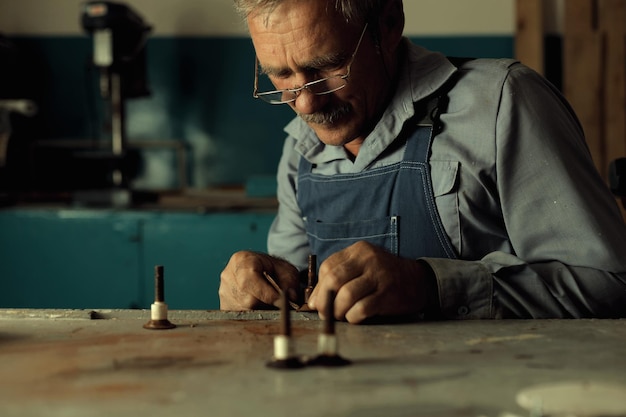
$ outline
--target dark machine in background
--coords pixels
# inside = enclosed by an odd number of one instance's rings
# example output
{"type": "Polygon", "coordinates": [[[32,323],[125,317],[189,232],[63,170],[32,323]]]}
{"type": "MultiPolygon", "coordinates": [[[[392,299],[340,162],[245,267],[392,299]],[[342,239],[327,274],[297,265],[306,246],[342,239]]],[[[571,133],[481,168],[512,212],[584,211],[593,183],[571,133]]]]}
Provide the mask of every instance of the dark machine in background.
{"type": "Polygon", "coordinates": [[[0,34],[0,205],[5,205],[10,203],[15,199],[15,195],[23,179],[27,175],[22,169],[19,159],[16,155],[23,155],[27,153],[23,150],[28,146],[20,135],[24,132],[24,125],[29,123],[38,111],[33,91],[33,84],[26,81],[31,78],[28,70],[31,66],[27,63],[18,47],[4,35],[0,34]]]}
{"type": "Polygon", "coordinates": [[[146,79],[146,43],[151,27],[145,24],[141,17],[126,5],[114,2],[93,0],[84,4],[81,20],[82,28],[93,37],[93,64],[100,70],[101,78],[101,91],[102,97],[112,100],[112,104],[118,104],[123,105],[123,101],[115,103],[115,100],[148,96],[149,92],[146,79]]]}
{"type": "Polygon", "coordinates": [[[84,151],[75,157],[98,162],[106,168],[105,190],[84,190],[76,193],[75,198],[80,202],[101,204],[126,205],[133,201],[133,195],[129,187],[129,180],[136,174],[140,160],[137,152],[132,151],[127,145],[125,99],[144,97],[150,94],[147,84],[146,71],[146,42],[151,29],[136,12],[124,4],[108,1],[89,1],[84,4],[81,16],[81,23],[84,30],[91,35],[93,43],[92,63],[99,73],[99,93],[105,104],[104,111],[106,117],[102,127],[109,139],[109,148],[96,151],[84,151]]]}
{"type": "MultiPolygon", "coordinates": [[[[16,202],[55,202],[59,201],[77,205],[96,206],[127,206],[139,202],[153,201],[157,198],[153,193],[131,190],[132,181],[142,170],[142,159],[140,150],[128,146],[126,128],[126,100],[150,96],[147,79],[146,48],[147,40],[152,28],[134,11],[123,3],[90,0],[80,5],[80,23],[85,32],[90,36],[91,44],[84,80],[75,80],[77,85],[66,85],[64,89],[83,88],[86,102],[75,103],[85,108],[75,114],[81,114],[81,121],[91,126],[91,132],[85,132],[88,136],[61,138],[49,138],[47,131],[37,131],[23,142],[27,151],[11,159],[13,164],[20,166],[19,180],[12,186],[16,202]]],[[[41,115],[49,118],[52,113],[49,101],[41,106],[41,115]]],[[[38,126],[37,120],[33,120],[33,126],[38,126]]]]}
{"type": "MultiPolygon", "coordinates": [[[[118,158],[123,157],[126,147],[125,99],[149,96],[146,78],[146,41],[151,28],[145,25],[142,19],[126,5],[105,1],[91,1],[85,3],[81,19],[82,26],[93,38],[93,65],[99,72],[99,86],[101,97],[109,104],[105,112],[110,116],[105,125],[110,134],[112,154],[118,158]]],[[[114,174],[112,179],[114,184],[120,186],[125,184],[124,172],[114,174]]]]}

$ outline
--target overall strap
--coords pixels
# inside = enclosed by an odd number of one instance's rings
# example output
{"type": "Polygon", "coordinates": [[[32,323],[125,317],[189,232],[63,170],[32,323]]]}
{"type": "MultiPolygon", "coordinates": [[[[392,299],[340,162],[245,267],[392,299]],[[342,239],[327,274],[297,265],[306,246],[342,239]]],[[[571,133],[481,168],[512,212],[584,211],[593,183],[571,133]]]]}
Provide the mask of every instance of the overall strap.
{"type": "Polygon", "coordinates": [[[415,112],[418,126],[433,126],[433,136],[437,135],[444,128],[440,120],[440,115],[446,112],[449,102],[448,93],[456,84],[462,75],[461,67],[467,62],[474,60],[476,58],[446,57],[457,69],[451,76],[437,91],[426,98],[415,103],[415,112]]]}

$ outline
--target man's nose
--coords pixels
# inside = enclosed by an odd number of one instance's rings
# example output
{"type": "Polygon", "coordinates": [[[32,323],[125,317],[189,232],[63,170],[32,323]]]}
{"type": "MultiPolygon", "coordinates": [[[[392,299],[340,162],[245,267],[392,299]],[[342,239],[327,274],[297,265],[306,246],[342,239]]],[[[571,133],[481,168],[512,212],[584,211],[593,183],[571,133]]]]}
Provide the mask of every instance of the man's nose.
{"type": "Polygon", "coordinates": [[[328,100],[329,94],[317,95],[312,92],[307,88],[303,88],[305,89],[300,90],[296,99],[292,104],[295,111],[300,114],[311,114],[315,113],[324,108],[328,100]]]}

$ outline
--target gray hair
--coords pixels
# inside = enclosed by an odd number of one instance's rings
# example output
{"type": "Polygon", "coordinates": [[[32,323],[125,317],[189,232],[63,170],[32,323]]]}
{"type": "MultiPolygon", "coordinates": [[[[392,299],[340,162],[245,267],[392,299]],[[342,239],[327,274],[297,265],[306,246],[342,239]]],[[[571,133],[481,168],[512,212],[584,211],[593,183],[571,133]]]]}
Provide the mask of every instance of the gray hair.
{"type": "MultiPolygon", "coordinates": [[[[365,22],[378,14],[386,0],[333,0],[335,4],[334,9],[340,13],[346,22],[365,22]]],[[[234,0],[235,9],[242,17],[247,18],[253,11],[265,12],[269,14],[277,7],[286,0],[234,0]]],[[[324,0],[307,0],[310,1],[326,1],[324,0]]]]}

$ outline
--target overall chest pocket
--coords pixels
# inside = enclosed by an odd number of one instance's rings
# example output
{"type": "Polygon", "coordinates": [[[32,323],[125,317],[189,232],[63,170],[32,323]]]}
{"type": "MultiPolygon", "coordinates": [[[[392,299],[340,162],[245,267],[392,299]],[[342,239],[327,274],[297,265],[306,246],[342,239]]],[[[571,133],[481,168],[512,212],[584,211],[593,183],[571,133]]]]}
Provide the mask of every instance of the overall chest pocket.
{"type": "Polygon", "coordinates": [[[317,220],[308,219],[304,219],[306,226],[309,241],[314,253],[326,253],[326,256],[343,249],[359,241],[366,241],[376,246],[383,248],[393,254],[398,255],[398,238],[399,216],[391,216],[378,219],[369,219],[365,220],[336,223],[328,223],[317,220]]]}
{"type": "Polygon", "coordinates": [[[453,248],[459,253],[461,253],[461,233],[459,207],[459,198],[458,191],[460,171],[460,163],[456,161],[439,161],[431,160],[430,165],[433,184],[433,192],[439,220],[447,234],[453,248]]]}

